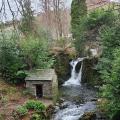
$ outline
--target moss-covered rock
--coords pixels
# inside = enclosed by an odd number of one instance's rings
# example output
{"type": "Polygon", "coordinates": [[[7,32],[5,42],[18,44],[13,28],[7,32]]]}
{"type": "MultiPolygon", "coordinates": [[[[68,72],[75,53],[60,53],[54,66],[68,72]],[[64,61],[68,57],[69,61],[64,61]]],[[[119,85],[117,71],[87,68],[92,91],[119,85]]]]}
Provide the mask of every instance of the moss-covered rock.
{"type": "Polygon", "coordinates": [[[53,105],[49,105],[46,109],[46,114],[47,118],[49,118],[53,115],[55,108],[53,105]]]}
{"type": "Polygon", "coordinates": [[[96,120],[96,114],[93,112],[87,112],[78,120],[96,120]]]}
{"type": "Polygon", "coordinates": [[[83,70],[82,75],[82,81],[83,83],[87,83],[94,86],[94,85],[98,85],[101,84],[99,78],[99,74],[96,69],[97,68],[95,68],[98,62],[98,58],[87,58],[83,60],[83,65],[82,72],[83,70]]]}
{"type": "Polygon", "coordinates": [[[71,67],[69,63],[70,62],[70,58],[69,54],[67,54],[63,52],[62,52],[57,55],[56,56],[55,70],[57,74],[58,78],[59,85],[63,84],[65,81],[65,80],[69,79],[71,72],[71,67]]]}

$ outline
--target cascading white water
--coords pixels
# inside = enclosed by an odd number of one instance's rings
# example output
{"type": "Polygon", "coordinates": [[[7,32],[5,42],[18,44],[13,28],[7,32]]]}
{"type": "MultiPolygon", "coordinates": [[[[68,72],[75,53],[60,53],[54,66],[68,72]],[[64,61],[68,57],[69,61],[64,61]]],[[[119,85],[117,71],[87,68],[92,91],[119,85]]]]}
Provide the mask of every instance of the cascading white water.
{"type": "Polygon", "coordinates": [[[63,86],[74,85],[80,85],[82,74],[82,65],[81,63],[81,67],[79,73],[76,73],[76,70],[75,70],[77,63],[81,61],[82,62],[83,58],[79,58],[76,60],[72,60],[70,63],[71,67],[72,65],[71,78],[63,84],[63,86]]]}
{"type": "Polygon", "coordinates": [[[71,74],[71,78],[63,84],[64,85],[60,88],[60,92],[63,98],[64,102],[59,105],[61,106],[56,106],[55,113],[52,118],[51,120],[79,120],[85,112],[90,112],[95,110],[96,109],[96,105],[95,101],[92,101],[90,100],[96,97],[96,93],[91,89],[89,87],[89,89],[85,86],[79,83],[81,82],[82,70],[83,62],[84,58],[79,58],[76,60],[74,60],[70,62],[70,64],[72,67],[71,74]],[[75,69],[77,65],[80,61],[81,63],[81,67],[79,73],[77,73],[75,69]],[[85,102],[80,102],[83,101],[85,102]]]}

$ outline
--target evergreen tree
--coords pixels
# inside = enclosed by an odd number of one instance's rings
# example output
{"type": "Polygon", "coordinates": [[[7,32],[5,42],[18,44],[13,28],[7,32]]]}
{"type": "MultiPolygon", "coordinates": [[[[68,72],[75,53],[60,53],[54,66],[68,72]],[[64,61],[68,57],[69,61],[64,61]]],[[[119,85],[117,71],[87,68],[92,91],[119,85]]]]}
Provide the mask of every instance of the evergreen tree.
{"type": "Polygon", "coordinates": [[[72,17],[71,21],[72,29],[73,37],[76,38],[76,34],[75,34],[78,27],[81,23],[82,16],[83,18],[87,13],[87,11],[86,0],[74,0],[72,1],[71,10],[71,19],[72,17]]]}
{"type": "Polygon", "coordinates": [[[82,35],[84,34],[80,32],[84,31],[82,30],[81,29],[82,19],[87,15],[87,11],[86,0],[74,0],[72,1],[71,10],[71,19],[72,33],[73,37],[75,40],[75,47],[78,52],[81,53],[82,56],[82,51],[83,47],[84,39],[82,35]]]}

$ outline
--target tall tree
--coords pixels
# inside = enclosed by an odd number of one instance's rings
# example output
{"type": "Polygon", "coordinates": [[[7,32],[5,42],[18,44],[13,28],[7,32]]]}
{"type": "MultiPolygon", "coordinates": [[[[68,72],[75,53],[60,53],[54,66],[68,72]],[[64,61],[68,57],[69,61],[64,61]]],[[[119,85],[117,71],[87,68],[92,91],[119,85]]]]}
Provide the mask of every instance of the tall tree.
{"type": "Polygon", "coordinates": [[[65,6],[65,1],[63,0],[42,0],[42,1],[40,0],[42,6],[42,10],[45,16],[45,19],[48,31],[51,31],[53,28],[54,25],[54,31],[56,32],[54,32],[57,39],[58,39],[63,36],[64,36],[64,30],[66,26],[65,25],[65,24],[67,20],[67,15],[65,15],[67,10],[65,6]]]}
{"type": "Polygon", "coordinates": [[[31,6],[31,0],[22,0],[20,1],[19,2],[20,6],[22,10],[22,16],[21,23],[19,27],[19,28],[23,34],[27,35],[28,33],[32,33],[33,32],[33,28],[34,24],[33,26],[34,22],[34,18],[33,13],[31,6]]]}
{"type": "MultiPolygon", "coordinates": [[[[82,47],[82,42],[81,44],[79,39],[80,37],[81,32],[80,34],[81,29],[80,31],[81,27],[80,27],[82,23],[82,21],[81,21],[84,16],[87,15],[87,9],[86,0],[74,0],[72,1],[71,10],[71,21],[72,31],[73,37],[77,42],[78,40],[82,47]]],[[[78,46],[78,43],[77,44],[78,46]]]]}

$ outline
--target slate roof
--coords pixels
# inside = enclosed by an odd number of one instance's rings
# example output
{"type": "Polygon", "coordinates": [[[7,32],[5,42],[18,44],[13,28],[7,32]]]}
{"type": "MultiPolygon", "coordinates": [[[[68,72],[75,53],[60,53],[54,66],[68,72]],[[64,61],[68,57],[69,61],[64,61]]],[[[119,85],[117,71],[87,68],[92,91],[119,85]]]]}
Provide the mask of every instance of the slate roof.
{"type": "Polygon", "coordinates": [[[54,77],[55,73],[54,69],[39,69],[32,71],[28,72],[28,76],[26,77],[25,81],[52,81],[53,79],[53,75],[54,77]]]}

